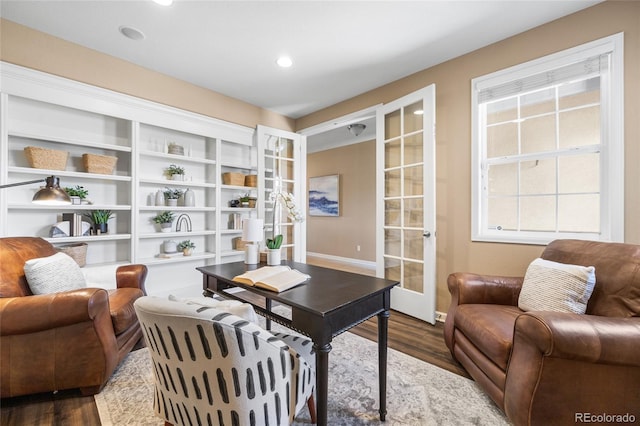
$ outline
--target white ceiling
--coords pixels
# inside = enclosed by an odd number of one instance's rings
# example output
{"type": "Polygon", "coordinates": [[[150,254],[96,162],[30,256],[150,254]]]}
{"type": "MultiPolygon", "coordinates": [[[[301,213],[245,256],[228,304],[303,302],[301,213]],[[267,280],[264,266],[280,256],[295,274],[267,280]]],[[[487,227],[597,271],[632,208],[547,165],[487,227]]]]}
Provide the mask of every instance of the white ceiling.
{"type": "Polygon", "coordinates": [[[94,0],[57,1],[0,0],[0,17],[174,77],[294,118],[300,117],[432,66],[600,2],[600,0],[506,1],[268,1],[203,1],[175,0],[171,7],[162,7],[149,0],[104,1],[94,0]],[[136,28],[146,36],[143,40],[135,41],[124,37],[117,29],[124,25],[136,28]],[[290,55],[295,63],[290,69],[280,69],[274,62],[282,54],[290,55]]]}

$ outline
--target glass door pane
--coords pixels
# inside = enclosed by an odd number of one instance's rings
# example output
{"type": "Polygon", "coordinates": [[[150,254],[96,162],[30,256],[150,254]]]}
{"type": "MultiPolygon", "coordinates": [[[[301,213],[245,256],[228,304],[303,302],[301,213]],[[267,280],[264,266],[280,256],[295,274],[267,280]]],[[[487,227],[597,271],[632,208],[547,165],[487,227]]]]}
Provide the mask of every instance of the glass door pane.
{"type": "Polygon", "coordinates": [[[385,114],[385,134],[392,138],[384,141],[385,187],[385,257],[396,260],[387,262],[385,268],[385,278],[399,275],[403,277],[400,286],[422,293],[424,280],[422,275],[424,252],[423,244],[424,214],[423,206],[424,186],[424,169],[422,100],[385,114]]]}
{"type": "Polygon", "coordinates": [[[292,207],[302,215],[303,210],[300,202],[303,190],[300,182],[304,181],[299,175],[300,163],[300,140],[301,136],[294,133],[258,126],[258,146],[263,155],[260,161],[264,182],[263,187],[261,214],[264,219],[265,233],[265,241],[280,234],[284,237],[281,249],[282,260],[289,259],[298,260],[296,254],[299,245],[298,230],[299,221],[294,218],[292,207]],[[289,194],[294,195],[288,202],[289,194]]]}
{"type": "Polygon", "coordinates": [[[385,105],[378,111],[376,124],[381,127],[377,138],[378,172],[378,255],[378,275],[401,283],[392,290],[391,308],[432,323],[435,323],[435,190],[434,136],[435,122],[435,86],[430,86],[419,91],[385,105]]]}

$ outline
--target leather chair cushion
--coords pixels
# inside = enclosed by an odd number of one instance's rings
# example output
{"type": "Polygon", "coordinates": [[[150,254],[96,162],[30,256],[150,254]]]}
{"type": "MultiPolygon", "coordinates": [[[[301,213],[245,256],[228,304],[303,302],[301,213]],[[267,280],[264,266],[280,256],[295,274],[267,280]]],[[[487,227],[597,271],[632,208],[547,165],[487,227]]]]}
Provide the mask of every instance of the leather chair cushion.
{"type": "Polygon", "coordinates": [[[134,288],[121,288],[109,291],[109,301],[110,313],[112,320],[115,336],[125,331],[138,322],[134,307],[133,305],[136,300],[144,295],[140,289],[134,288]]]}
{"type": "Polygon", "coordinates": [[[515,306],[500,305],[466,304],[458,306],[455,318],[455,328],[459,329],[486,357],[490,359],[504,371],[506,371],[513,343],[515,319],[524,312],[515,306]]]}

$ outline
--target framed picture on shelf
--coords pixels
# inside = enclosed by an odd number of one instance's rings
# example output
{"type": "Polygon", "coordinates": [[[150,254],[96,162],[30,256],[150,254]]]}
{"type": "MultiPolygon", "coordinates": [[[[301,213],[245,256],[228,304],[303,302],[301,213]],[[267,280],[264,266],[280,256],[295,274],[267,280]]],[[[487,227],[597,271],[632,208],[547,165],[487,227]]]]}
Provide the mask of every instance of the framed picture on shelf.
{"type": "Polygon", "coordinates": [[[311,177],[309,180],[309,216],[326,216],[335,217],[339,216],[339,175],[327,175],[329,176],[311,177]]]}

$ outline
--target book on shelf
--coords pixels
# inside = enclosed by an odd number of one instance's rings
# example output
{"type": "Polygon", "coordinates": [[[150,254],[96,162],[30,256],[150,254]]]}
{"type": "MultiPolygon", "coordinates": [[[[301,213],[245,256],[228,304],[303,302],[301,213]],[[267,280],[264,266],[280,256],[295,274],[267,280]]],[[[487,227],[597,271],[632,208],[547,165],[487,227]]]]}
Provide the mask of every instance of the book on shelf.
{"type": "Polygon", "coordinates": [[[62,213],[62,221],[69,221],[69,236],[82,236],[83,234],[82,219],[82,215],[77,213],[62,213]]]}
{"type": "Polygon", "coordinates": [[[246,272],[233,278],[233,281],[239,282],[249,286],[253,286],[276,292],[281,292],[301,284],[308,280],[310,276],[292,268],[286,265],[278,266],[267,266],[246,272]]]}

